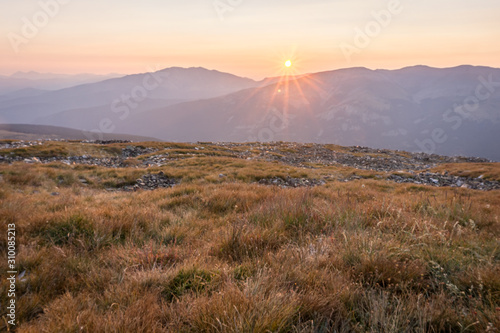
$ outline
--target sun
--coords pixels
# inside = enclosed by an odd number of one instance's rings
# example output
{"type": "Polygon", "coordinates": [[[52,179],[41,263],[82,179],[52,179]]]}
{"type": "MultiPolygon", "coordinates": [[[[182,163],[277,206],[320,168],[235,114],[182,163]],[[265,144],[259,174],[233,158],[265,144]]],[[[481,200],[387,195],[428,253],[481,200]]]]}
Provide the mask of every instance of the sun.
{"type": "Polygon", "coordinates": [[[289,68],[293,65],[292,64],[291,60],[287,60],[285,63],[285,67],[289,68]]]}

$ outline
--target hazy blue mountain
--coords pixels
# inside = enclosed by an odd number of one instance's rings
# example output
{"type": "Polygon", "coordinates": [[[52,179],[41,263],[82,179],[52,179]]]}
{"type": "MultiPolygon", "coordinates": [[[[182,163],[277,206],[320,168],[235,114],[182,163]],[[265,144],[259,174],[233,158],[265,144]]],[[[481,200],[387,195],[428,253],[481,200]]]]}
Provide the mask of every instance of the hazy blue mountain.
{"type": "MultiPolygon", "coordinates": [[[[165,106],[180,102],[220,96],[246,88],[259,85],[255,81],[216,71],[212,71],[201,68],[169,68],[153,73],[147,73],[131,75],[49,92],[36,96],[23,97],[6,100],[0,104],[0,121],[4,123],[20,123],[53,124],[51,116],[61,112],[68,112],[75,110],[74,114],[77,118],[90,109],[95,111],[97,124],[101,118],[123,118],[125,114],[136,113],[144,109],[144,105],[165,106]],[[153,100],[163,100],[163,104],[158,104],[153,100]]],[[[69,124],[59,122],[57,125],[66,126],[69,124]]]]}
{"type": "Polygon", "coordinates": [[[423,66],[415,66],[396,70],[372,70],[364,68],[351,68],[291,77],[287,80],[272,78],[259,82],[225,73],[198,68],[170,68],[158,72],[133,75],[41,94],[32,92],[14,99],[0,101],[0,122],[55,125],[86,130],[109,131],[156,137],[161,139],[175,141],[290,141],[332,143],[344,145],[358,145],[453,155],[481,156],[500,161],[500,69],[470,66],[440,69],[423,66]],[[145,92],[139,100],[129,96],[140,96],[140,91],[145,92]],[[149,86],[159,82],[154,88],[149,86]]]}
{"type": "Polygon", "coordinates": [[[64,74],[42,73],[32,71],[30,72],[17,72],[9,76],[0,76],[0,95],[4,96],[19,90],[29,89],[50,90],[57,90],[67,88],[78,85],[97,82],[112,78],[123,76],[123,75],[114,73],[105,75],[87,74],[64,74]]]}
{"type": "Polygon", "coordinates": [[[417,66],[392,71],[355,68],[312,74],[282,84],[274,83],[264,87],[245,90],[218,98],[175,105],[147,112],[131,119],[121,131],[148,134],[167,140],[192,141],[200,140],[217,141],[276,140],[311,142],[328,142],[346,145],[358,145],[455,155],[475,155],[500,160],[500,69],[466,66],[444,69],[417,66]]]}
{"type": "MultiPolygon", "coordinates": [[[[15,124],[0,124],[0,139],[25,140],[51,139],[80,140],[87,140],[89,139],[88,135],[80,130],[54,126],[15,124]]],[[[158,141],[159,139],[150,137],[138,136],[124,134],[113,133],[109,134],[103,134],[101,140],[128,140],[137,142],[150,141],[158,141]]]]}

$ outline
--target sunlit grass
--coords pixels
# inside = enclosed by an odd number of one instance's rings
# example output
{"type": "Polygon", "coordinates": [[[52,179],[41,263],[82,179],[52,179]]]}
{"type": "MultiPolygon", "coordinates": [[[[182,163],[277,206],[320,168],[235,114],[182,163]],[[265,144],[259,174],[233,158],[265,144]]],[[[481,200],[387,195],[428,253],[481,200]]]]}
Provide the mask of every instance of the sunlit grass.
{"type": "MultiPolygon", "coordinates": [[[[277,163],[232,158],[227,156],[193,156],[169,162],[164,167],[111,169],[94,166],[65,165],[61,163],[0,165],[0,233],[5,235],[8,223],[16,223],[18,248],[17,271],[26,271],[24,281],[18,281],[18,332],[352,332],[484,332],[500,326],[498,311],[500,300],[500,257],[499,234],[500,197],[497,191],[484,192],[457,188],[440,188],[388,182],[374,177],[380,173],[333,166],[305,169],[277,163]],[[160,171],[181,181],[173,188],[150,191],[123,192],[116,190],[147,173],[160,171]],[[312,188],[285,189],[255,184],[259,179],[277,176],[320,178],[330,175],[326,185],[312,188]],[[364,176],[359,180],[345,183],[336,181],[336,175],[348,176],[354,173],[364,176]]],[[[160,143],[158,149],[194,149],[197,145],[170,146],[160,143]]],[[[7,280],[1,279],[0,298],[5,305],[7,280]]],[[[5,258],[6,238],[0,237],[1,256],[5,258]]],[[[0,270],[7,271],[6,260],[0,260],[0,270]]],[[[496,163],[489,172],[496,172],[496,163]]],[[[7,330],[1,321],[0,330],[7,330]]]]}

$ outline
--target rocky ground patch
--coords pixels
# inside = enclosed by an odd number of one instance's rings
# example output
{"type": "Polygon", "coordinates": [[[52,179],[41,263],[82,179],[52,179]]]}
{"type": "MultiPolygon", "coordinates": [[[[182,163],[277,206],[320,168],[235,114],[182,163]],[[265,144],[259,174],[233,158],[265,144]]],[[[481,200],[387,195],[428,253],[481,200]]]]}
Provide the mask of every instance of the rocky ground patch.
{"type": "Polygon", "coordinates": [[[439,187],[453,187],[468,188],[478,190],[489,190],[500,189],[500,182],[494,181],[484,180],[481,176],[477,178],[472,178],[460,177],[447,174],[448,173],[443,174],[424,172],[410,176],[394,175],[389,176],[387,179],[400,183],[409,183],[434,186],[439,187]]]}
{"type": "Polygon", "coordinates": [[[254,158],[270,161],[277,161],[296,166],[314,168],[314,164],[329,165],[339,164],[360,169],[378,171],[413,170],[423,170],[431,168],[439,164],[446,163],[481,163],[490,162],[489,160],[481,158],[469,157],[449,157],[432,154],[418,153],[411,153],[396,151],[375,149],[364,147],[347,147],[342,151],[333,151],[328,145],[316,144],[306,144],[284,143],[279,145],[263,146],[256,145],[254,148],[261,151],[260,155],[254,158]]]}
{"type": "Polygon", "coordinates": [[[310,187],[321,186],[327,183],[323,180],[313,179],[301,178],[297,178],[287,177],[285,178],[277,177],[262,179],[257,183],[264,185],[269,185],[278,186],[284,188],[310,187]]]}
{"type": "Polygon", "coordinates": [[[160,188],[168,188],[173,187],[179,183],[179,181],[166,175],[162,172],[155,174],[150,174],[152,173],[147,174],[136,180],[136,184],[132,186],[126,186],[121,188],[120,190],[127,191],[135,191],[140,189],[145,190],[154,190],[160,188]]]}
{"type": "Polygon", "coordinates": [[[14,141],[10,142],[0,143],[0,150],[5,149],[10,149],[25,148],[34,146],[38,146],[43,144],[43,141],[14,141]]]}
{"type": "MultiPolygon", "coordinates": [[[[486,159],[470,157],[453,157],[377,149],[362,147],[342,147],[322,144],[276,143],[199,143],[195,145],[186,145],[187,149],[192,149],[193,153],[185,152],[181,155],[169,152],[169,147],[155,155],[159,148],[131,144],[124,147],[113,156],[101,157],[87,155],[75,156],[55,156],[45,157],[18,155],[12,152],[0,154],[0,163],[24,162],[30,164],[60,162],[69,165],[77,164],[99,166],[109,168],[123,168],[132,166],[138,168],[163,167],[176,160],[208,156],[199,151],[210,151],[230,158],[277,163],[308,169],[339,165],[362,170],[369,170],[389,174],[378,177],[399,183],[410,183],[443,187],[457,187],[484,190],[500,189],[500,182],[481,178],[458,177],[452,175],[426,172],[430,169],[445,163],[488,163],[486,159]]],[[[343,178],[325,176],[323,180],[290,177],[261,179],[260,184],[284,187],[309,187],[323,185],[326,180],[350,181],[362,178],[358,176],[343,178]]],[[[156,175],[141,180],[133,188],[154,189],[160,187],[168,187],[173,184],[170,179],[156,175]]],[[[0,151],[8,149],[22,149],[44,145],[46,140],[25,142],[21,141],[9,141],[0,144],[0,151]]],[[[97,144],[102,145],[131,143],[127,141],[118,141],[82,141],[83,144],[97,144]]]]}
{"type": "Polygon", "coordinates": [[[158,150],[154,148],[143,147],[139,146],[126,146],[128,147],[122,149],[122,158],[138,157],[139,156],[149,154],[154,152],[158,150]]]}

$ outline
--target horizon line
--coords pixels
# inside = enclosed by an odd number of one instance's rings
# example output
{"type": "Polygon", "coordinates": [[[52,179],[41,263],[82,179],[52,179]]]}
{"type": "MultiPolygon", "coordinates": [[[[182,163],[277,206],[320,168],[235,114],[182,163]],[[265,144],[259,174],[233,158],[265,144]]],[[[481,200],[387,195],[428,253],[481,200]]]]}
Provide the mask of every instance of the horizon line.
{"type": "MultiPolygon", "coordinates": [[[[70,76],[87,75],[104,76],[117,75],[116,78],[157,72],[175,68],[182,69],[203,69],[209,71],[215,71],[221,73],[228,74],[257,81],[261,81],[266,79],[278,77],[279,75],[266,76],[260,79],[252,78],[244,75],[240,75],[229,72],[219,70],[219,69],[200,66],[192,66],[186,67],[178,66],[165,67],[155,71],[141,72],[119,73],[113,72],[103,73],[81,72],[72,73],[64,72],[41,72],[34,70],[26,70],[28,71],[18,70],[10,73],[0,72],[0,76],[11,78],[14,74],[27,74],[32,73],[44,75],[65,75],[70,76]]],[[[331,69],[312,72],[295,73],[291,76],[299,76],[316,74],[342,70],[355,69],[364,69],[372,71],[383,70],[394,71],[418,67],[424,67],[434,69],[450,69],[462,67],[482,67],[487,68],[500,69],[500,67],[496,67],[488,65],[479,65],[465,64],[443,67],[432,66],[423,64],[416,64],[414,65],[410,65],[389,69],[391,68],[378,68],[362,66],[342,67],[331,69]]]]}

